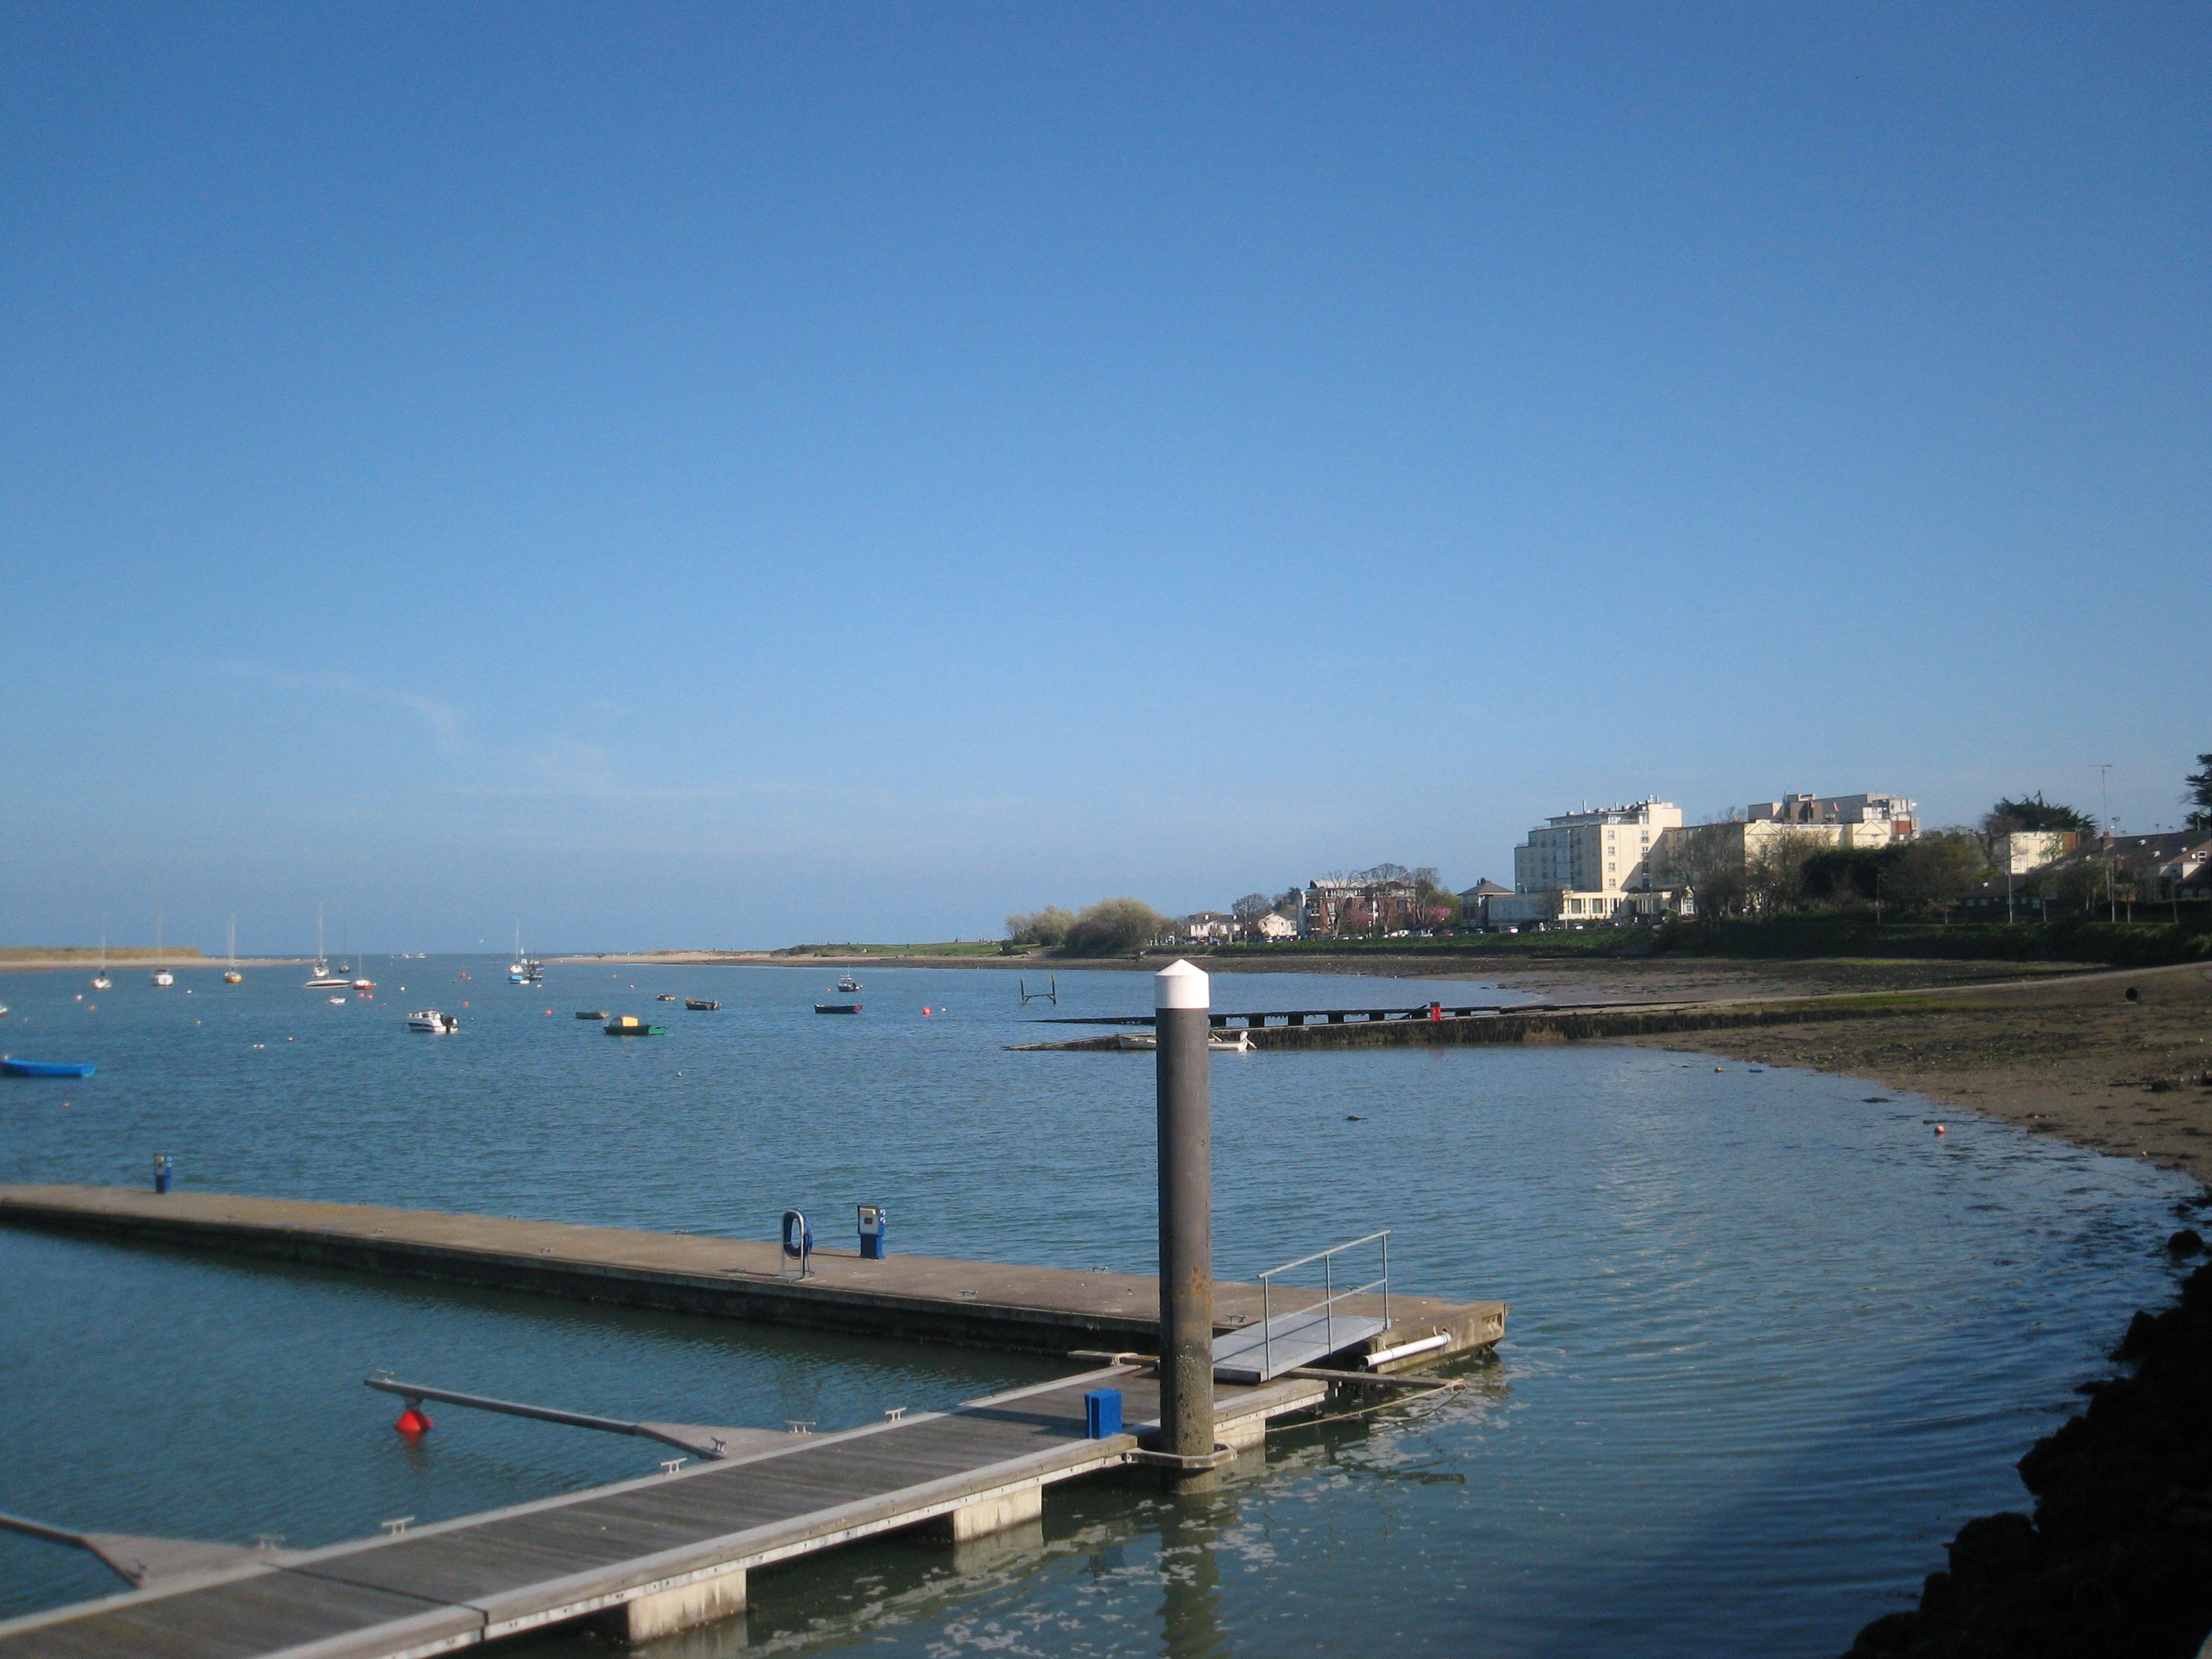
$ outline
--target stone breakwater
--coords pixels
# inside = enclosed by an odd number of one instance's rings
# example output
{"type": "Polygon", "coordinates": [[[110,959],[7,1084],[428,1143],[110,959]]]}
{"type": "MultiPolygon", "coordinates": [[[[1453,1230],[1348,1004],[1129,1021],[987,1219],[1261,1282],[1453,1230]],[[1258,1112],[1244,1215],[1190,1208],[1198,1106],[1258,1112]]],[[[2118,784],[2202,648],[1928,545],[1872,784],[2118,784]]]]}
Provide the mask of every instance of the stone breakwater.
{"type": "MultiPolygon", "coordinates": [[[[2186,1279],[2179,1304],[2157,1314],[2138,1311],[2112,1358],[2133,1367],[2131,1374],[2082,1384],[2089,1405],[2028,1450],[2017,1467],[2035,1502],[2033,1514],[2005,1512],[1970,1520],[1948,1545],[1948,1569],[1928,1575],[1917,1609],[1884,1615],[1863,1629],[1845,1659],[2196,1659],[2212,1629],[2212,1266],[2203,1266],[2186,1279]]],[[[2175,1235],[2175,1249],[2201,1249],[2192,1230],[2175,1235]]],[[[2193,1207],[2212,1212],[2212,1192],[2193,1207]]]]}

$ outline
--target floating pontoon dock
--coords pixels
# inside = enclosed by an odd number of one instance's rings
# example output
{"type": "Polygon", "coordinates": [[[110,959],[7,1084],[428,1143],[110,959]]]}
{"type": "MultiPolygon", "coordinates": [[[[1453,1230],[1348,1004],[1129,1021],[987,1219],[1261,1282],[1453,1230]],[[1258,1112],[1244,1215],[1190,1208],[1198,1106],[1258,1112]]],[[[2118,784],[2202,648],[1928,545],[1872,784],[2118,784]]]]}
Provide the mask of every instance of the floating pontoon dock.
{"type": "MultiPolygon", "coordinates": [[[[786,1444],[698,1464],[673,1460],[657,1475],[312,1551],[228,1549],[179,1556],[173,1577],[149,1571],[139,1589],[0,1623],[0,1659],[417,1659],[595,1614],[636,1642],[741,1610],[753,1569],[896,1528],[932,1522],[956,1543],[1037,1521],[1046,1485],[1158,1456],[1141,1448],[1159,1408],[1152,1376],[1123,1365],[975,1401],[949,1413],[915,1414],[838,1434],[786,1436],[786,1444]],[[1134,1431],[1087,1438],[1085,1395],[1108,1387],[1122,1392],[1134,1431]]],[[[1222,1387],[1215,1407],[1216,1440],[1231,1449],[1258,1445],[1268,1419],[1311,1407],[1327,1395],[1324,1381],[1289,1377],[1255,1388],[1222,1387]]]]}
{"type": "MultiPolygon", "coordinates": [[[[854,1333],[1060,1354],[1079,1350],[1153,1353],[1160,1330],[1156,1276],[910,1256],[865,1261],[855,1252],[817,1250],[805,1279],[792,1277],[777,1243],[313,1201],[102,1187],[0,1185],[0,1224],[198,1249],[266,1255],[314,1265],[854,1333]]],[[[1506,1304],[1494,1301],[1456,1303],[1400,1294],[1390,1297],[1391,1332],[1335,1345],[1354,1363],[1370,1351],[1440,1334],[1446,1340],[1419,1355],[1420,1363],[1495,1344],[1503,1335],[1506,1304]]],[[[1316,1289],[1216,1282],[1216,1334],[1225,1335],[1259,1326],[1265,1312],[1279,1322],[1322,1298],[1316,1289]]],[[[1376,1295],[1338,1302],[1338,1319],[1382,1316],[1383,1299],[1376,1295]]]]}

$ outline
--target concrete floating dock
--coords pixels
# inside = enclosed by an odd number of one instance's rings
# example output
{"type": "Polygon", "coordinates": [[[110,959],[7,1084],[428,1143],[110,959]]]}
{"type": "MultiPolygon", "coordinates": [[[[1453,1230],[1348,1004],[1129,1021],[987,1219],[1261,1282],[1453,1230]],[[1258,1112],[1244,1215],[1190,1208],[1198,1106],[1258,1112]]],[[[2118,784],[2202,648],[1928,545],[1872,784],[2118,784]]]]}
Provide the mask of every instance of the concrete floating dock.
{"type": "MultiPolygon", "coordinates": [[[[134,1242],[267,1256],[319,1266],[860,1334],[1033,1352],[1154,1352],[1160,1329],[1156,1277],[902,1255],[869,1261],[854,1252],[816,1252],[809,1278],[789,1278],[777,1243],[313,1201],[102,1187],[0,1185],[0,1224],[134,1242]]],[[[1346,1346],[1344,1360],[1434,1334],[1445,1340],[1386,1370],[1492,1346],[1503,1336],[1507,1304],[1494,1300],[1460,1303],[1393,1293],[1390,1330],[1346,1346]]],[[[1215,1283],[1217,1336],[1259,1323],[1264,1302],[1259,1285],[1215,1283]]],[[[1277,1316],[1321,1299],[1321,1291],[1275,1285],[1269,1305],[1277,1316]]],[[[1337,1303],[1338,1316],[1380,1316],[1382,1297],[1362,1297],[1337,1303]]]]}
{"type": "MultiPolygon", "coordinates": [[[[1152,1457],[1142,1443],[1158,1427],[1158,1384],[1148,1372],[1112,1367],[928,1413],[829,1436],[789,1436],[784,1446],[372,1539],[301,1552],[264,1551],[241,1564],[154,1577],[138,1590],[0,1623],[0,1659],[416,1659],[594,1615],[635,1643],[742,1611],[754,1570],[892,1529],[929,1524],[957,1544],[1037,1522],[1045,1486],[1152,1457]],[[1134,1432],[1085,1438],[1085,1393],[1104,1387],[1122,1391],[1134,1432]]],[[[1261,1443],[1268,1419],[1312,1408],[1327,1396],[1325,1382],[1285,1378],[1255,1389],[1222,1388],[1214,1411],[1218,1442],[1240,1450],[1261,1443]]]]}

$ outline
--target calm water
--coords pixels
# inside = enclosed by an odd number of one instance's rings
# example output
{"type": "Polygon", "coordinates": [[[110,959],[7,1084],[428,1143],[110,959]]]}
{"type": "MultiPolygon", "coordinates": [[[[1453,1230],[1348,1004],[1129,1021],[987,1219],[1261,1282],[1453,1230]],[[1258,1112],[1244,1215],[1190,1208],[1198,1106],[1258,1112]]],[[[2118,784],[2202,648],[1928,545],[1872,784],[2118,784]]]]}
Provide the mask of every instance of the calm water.
{"type": "MultiPolygon", "coordinates": [[[[1953,1114],[1938,1141],[1923,1104],[1845,1079],[1597,1048],[1222,1056],[1214,1064],[1218,1270],[1231,1276],[1387,1224],[1400,1288],[1513,1303],[1508,1343],[1452,1402],[1272,1437],[1267,1459],[1211,1499],[1170,1504],[1133,1483],[1054,1491],[1042,1539],[994,1556],[890,1540],[757,1575],[749,1618],[658,1649],[692,1659],[750,1653],[1134,1655],[1826,1655],[1910,1592],[1963,1518],[2022,1500],[2010,1463],[2065,1410],[2131,1310],[2172,1284],[2159,1247],[2180,1181],[1953,1114]]],[[[21,1056],[99,1060],[89,1081],[0,1081],[0,1181],[136,1182],[167,1151],[186,1185],[763,1237],[793,1203],[837,1243],[855,1201],[889,1205],[896,1250],[1145,1271],[1151,1266],[1151,1062],[1142,1054],[1025,1054],[1013,975],[988,970],[873,970],[858,1020],[811,1014],[831,975],[811,969],[551,968],[544,988],[511,988],[491,960],[374,963],[379,999],[331,1007],[292,969],[256,969],[235,989],[197,969],[164,993],[135,970],[94,994],[79,973],[0,978],[0,1047],[21,1056]],[[570,1015],[578,1007],[665,1016],[666,1039],[615,1042],[570,1015]],[[456,1037],[410,1035],[400,1016],[429,1002],[464,1017],[456,1037]],[[714,1015],[653,1001],[659,990],[719,997],[714,1015]]],[[[359,1387],[372,1369],[611,1415],[834,1429],[1064,1371],[1024,1357],[840,1339],[0,1231],[0,1378],[10,1418],[0,1508],[82,1527],[313,1545],[651,1471],[658,1446],[449,1410],[417,1448],[390,1432],[392,1403],[359,1387]]],[[[1467,986],[1271,975],[1216,978],[1217,1007],[1411,1004],[1467,986]]],[[[118,1588],[72,1552],[0,1536],[0,1615],[118,1588]]],[[[1068,974],[1060,1012],[1145,1010],[1145,975],[1068,974]]],[[[594,1637],[544,1638],[533,1655],[603,1653],[594,1637]]]]}

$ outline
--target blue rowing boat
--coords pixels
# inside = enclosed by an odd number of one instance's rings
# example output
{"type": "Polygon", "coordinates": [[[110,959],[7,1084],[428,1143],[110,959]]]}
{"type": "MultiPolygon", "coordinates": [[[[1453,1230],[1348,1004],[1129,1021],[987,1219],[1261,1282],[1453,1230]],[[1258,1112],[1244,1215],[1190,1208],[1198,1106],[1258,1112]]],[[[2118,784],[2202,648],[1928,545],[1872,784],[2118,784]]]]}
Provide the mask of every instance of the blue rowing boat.
{"type": "Polygon", "coordinates": [[[92,1076],[96,1069],[94,1062],[57,1062],[0,1058],[0,1075],[44,1078],[82,1078],[92,1076]]]}

